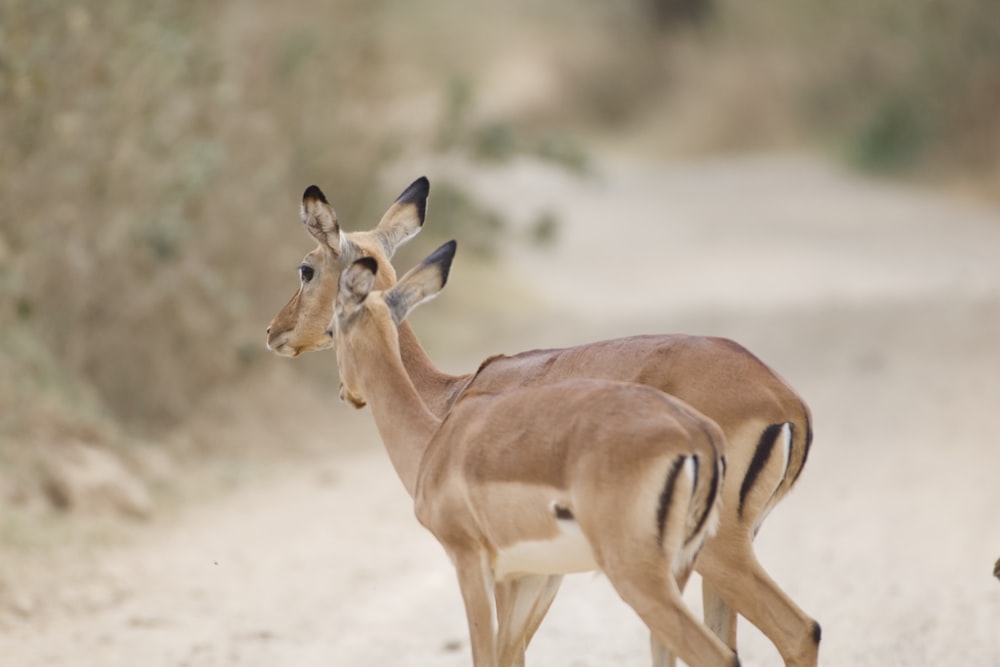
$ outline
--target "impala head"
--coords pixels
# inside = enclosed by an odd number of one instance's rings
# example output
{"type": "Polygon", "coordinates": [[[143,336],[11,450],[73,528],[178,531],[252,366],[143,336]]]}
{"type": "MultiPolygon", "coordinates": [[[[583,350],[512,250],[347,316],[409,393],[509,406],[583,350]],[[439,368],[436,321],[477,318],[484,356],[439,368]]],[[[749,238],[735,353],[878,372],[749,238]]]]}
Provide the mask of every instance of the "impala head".
{"type": "Polygon", "coordinates": [[[341,275],[336,302],[334,320],[330,322],[329,336],[336,338],[337,356],[341,382],[340,394],[342,399],[360,409],[366,404],[365,390],[360,378],[359,365],[370,359],[383,355],[399,356],[398,326],[416,306],[436,296],[445,285],[457,245],[456,241],[449,241],[436,250],[389,289],[384,291],[377,291],[378,274],[384,267],[372,256],[356,259],[341,275]]]}
{"type": "Polygon", "coordinates": [[[392,204],[376,227],[369,231],[347,233],[341,232],[336,214],[319,188],[314,185],[304,191],[301,208],[301,217],[307,231],[317,242],[317,247],[306,255],[299,266],[299,288],[290,300],[272,320],[267,329],[267,348],[280,355],[293,358],[304,352],[328,349],[334,345],[334,337],[329,331],[341,272],[358,258],[374,258],[381,267],[377,281],[380,288],[388,287],[395,282],[395,273],[389,260],[397,248],[420,231],[424,220],[429,183],[424,176],[412,183],[392,204]]]}

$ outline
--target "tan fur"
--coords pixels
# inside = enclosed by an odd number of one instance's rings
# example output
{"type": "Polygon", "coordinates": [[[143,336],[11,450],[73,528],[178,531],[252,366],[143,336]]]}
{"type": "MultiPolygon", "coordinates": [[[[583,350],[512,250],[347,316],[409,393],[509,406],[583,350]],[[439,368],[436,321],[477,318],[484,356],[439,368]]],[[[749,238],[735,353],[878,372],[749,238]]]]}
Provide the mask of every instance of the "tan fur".
{"type": "MultiPolygon", "coordinates": [[[[496,564],[504,551],[525,542],[546,543],[560,534],[560,522],[578,524],[597,566],[645,622],[654,637],[690,665],[738,665],[733,652],[688,612],[673,575],[673,563],[688,544],[695,554],[714,524],[722,466],[717,447],[725,437],[715,424],[682,403],[648,386],[602,380],[573,380],[494,393],[473,391],[460,397],[442,422],[427,409],[407,374],[400,357],[396,322],[443,287],[451,255],[438,251],[387,292],[372,292],[374,262],[357,261],[342,274],[336,308],[338,361],[346,393],[368,402],[397,473],[414,499],[416,516],[442,544],[455,565],[467,613],[475,667],[509,667],[519,656],[499,644],[492,611],[496,586],[527,576],[564,574],[565,570],[500,572],[496,564]],[[682,465],[691,458],[699,465],[682,465]]],[[[523,633],[507,627],[502,636],[517,635],[519,643],[523,633]]]]}
{"type": "MultiPolygon", "coordinates": [[[[728,339],[677,335],[641,336],[600,342],[561,350],[538,350],[512,356],[499,355],[486,360],[475,374],[451,375],[440,372],[429,359],[407,322],[398,328],[398,344],[404,365],[419,395],[434,415],[444,416],[464,390],[498,392],[523,385],[542,385],[574,378],[607,379],[648,384],[685,401],[720,425],[726,437],[724,454],[727,462],[719,533],[706,544],[695,566],[703,577],[706,622],[732,647],[736,648],[736,611],[750,620],[775,644],[787,665],[816,665],[818,625],[786,596],[758,562],[751,544],[762,519],[790,491],[805,463],[812,420],[807,405],[783,379],[743,347],[728,339]],[[762,434],[769,425],[792,423],[791,451],[787,467],[777,447],[756,478],[740,509],[741,490],[762,434]]],[[[333,313],[333,298],[319,290],[303,295],[301,289],[272,323],[269,340],[281,339],[288,348],[304,351],[329,347],[333,340],[326,332],[333,313]]],[[[378,261],[377,288],[384,289],[395,283],[388,266],[387,245],[379,239],[387,230],[413,216],[414,204],[404,208],[394,203],[373,232],[342,234],[341,240],[378,261]]],[[[320,244],[316,251],[341,268],[347,265],[337,257],[337,247],[320,244]]],[[[550,596],[532,616],[533,623],[526,634],[529,642],[551,602],[550,596]]],[[[320,279],[335,289],[337,274],[326,271],[320,279]]],[[[516,599],[519,592],[506,590],[497,599],[516,599]]]]}

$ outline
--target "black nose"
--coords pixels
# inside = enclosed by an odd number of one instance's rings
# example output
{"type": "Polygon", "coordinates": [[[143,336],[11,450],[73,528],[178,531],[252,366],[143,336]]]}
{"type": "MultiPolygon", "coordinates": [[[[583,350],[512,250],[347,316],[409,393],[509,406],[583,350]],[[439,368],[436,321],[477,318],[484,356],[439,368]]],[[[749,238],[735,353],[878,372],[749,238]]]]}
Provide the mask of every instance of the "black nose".
{"type": "Polygon", "coordinates": [[[270,335],[271,328],[269,325],[266,329],[266,334],[270,335]]]}
{"type": "Polygon", "coordinates": [[[334,331],[330,329],[329,328],[326,332],[326,335],[329,337],[333,337],[334,335],[334,331]]]}

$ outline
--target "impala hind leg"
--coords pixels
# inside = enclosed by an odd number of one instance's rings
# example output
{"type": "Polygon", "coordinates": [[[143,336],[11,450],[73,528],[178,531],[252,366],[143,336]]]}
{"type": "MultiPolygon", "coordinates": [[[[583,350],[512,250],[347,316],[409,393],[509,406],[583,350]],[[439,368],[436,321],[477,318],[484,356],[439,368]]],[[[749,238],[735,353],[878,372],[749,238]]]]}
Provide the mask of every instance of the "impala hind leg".
{"type": "Polygon", "coordinates": [[[630,571],[606,572],[619,595],[634,609],[650,630],[656,641],[687,664],[702,667],[732,667],[740,665],[735,653],[713,634],[687,608],[673,578],[665,573],[646,573],[642,576],[637,576],[634,566],[630,571]]]}
{"type": "Polygon", "coordinates": [[[525,651],[551,605],[562,581],[562,575],[533,575],[510,580],[496,585],[496,600],[498,616],[498,651],[500,667],[525,667],[525,651]]]}
{"type": "MultiPolygon", "coordinates": [[[[652,667],[674,667],[676,664],[676,659],[669,649],[660,642],[655,633],[651,632],[650,639],[652,658],[652,667]]],[[[682,595],[685,588],[693,568],[693,563],[684,568],[676,577],[678,589],[682,595]]],[[[735,651],[735,646],[730,647],[735,651]]]]}
{"type": "MultiPolygon", "coordinates": [[[[720,535],[707,545],[699,556],[696,567],[712,590],[749,621],[762,631],[775,646],[788,667],[812,667],[817,664],[820,635],[820,625],[805,613],[779,588],[759,563],[752,549],[749,534],[742,540],[723,542],[720,535]]],[[[735,641],[735,623],[730,632],[735,641]]]]}
{"type": "MultiPolygon", "coordinates": [[[[621,598],[633,608],[651,632],[655,660],[679,658],[688,665],[702,667],[732,667],[740,664],[736,653],[728,647],[691,613],[682,597],[678,579],[685,583],[690,562],[679,563],[686,540],[695,478],[692,468],[675,466],[670,470],[686,470],[690,474],[667,475],[656,513],[647,512],[643,503],[636,507],[625,504],[612,508],[619,521],[611,526],[581,525],[590,540],[596,560],[621,598]],[[650,524],[658,530],[650,535],[650,524]]],[[[580,516],[592,515],[581,507],[580,516]]],[[[601,498],[604,507],[611,505],[606,498],[601,498]]]]}
{"type": "Polygon", "coordinates": [[[695,568],[703,576],[705,621],[717,636],[735,649],[737,634],[736,613],[742,615],[762,631],[775,646],[788,666],[809,667],[817,664],[820,634],[819,625],[799,608],[773,581],[758,561],[753,550],[753,538],[763,519],[781,498],[779,494],[788,471],[792,430],[789,424],[773,424],[764,429],[745,473],[733,478],[742,480],[740,487],[726,487],[717,534],[704,545],[695,568]]]}

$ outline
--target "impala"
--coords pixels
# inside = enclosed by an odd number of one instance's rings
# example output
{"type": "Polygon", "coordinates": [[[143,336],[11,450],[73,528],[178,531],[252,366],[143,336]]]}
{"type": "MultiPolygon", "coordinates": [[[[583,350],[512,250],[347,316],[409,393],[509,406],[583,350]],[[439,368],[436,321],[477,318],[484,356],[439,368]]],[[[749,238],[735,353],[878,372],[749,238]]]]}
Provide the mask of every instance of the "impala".
{"type": "MultiPolygon", "coordinates": [[[[758,627],[773,643],[788,666],[816,665],[821,628],[780,589],[757,560],[752,542],[768,512],[790,491],[804,467],[812,440],[811,417],[807,405],[781,377],[742,346],[725,338],[679,335],[639,336],[603,341],[566,349],[538,350],[511,356],[497,355],[486,360],[474,374],[448,375],[435,367],[406,321],[398,330],[402,362],[417,391],[433,414],[442,418],[463,392],[482,391],[494,393],[525,385],[543,385],[575,378],[617,380],[646,384],[677,397],[717,423],[725,434],[723,453],[727,464],[718,531],[704,546],[694,567],[701,574],[705,621],[731,648],[736,649],[736,612],[758,627]]],[[[377,288],[391,288],[396,278],[389,260],[399,245],[421,231],[430,183],[422,177],[405,189],[372,231],[342,233],[335,213],[318,187],[312,186],[304,193],[301,212],[306,229],[318,244],[300,264],[300,287],[268,327],[268,347],[280,355],[294,357],[303,352],[332,348],[335,334],[329,331],[340,272],[358,257],[372,257],[378,261],[377,288]]],[[[560,581],[556,574],[544,586],[498,585],[496,596],[502,625],[505,607],[533,606],[536,611],[519,650],[523,652],[556,594],[560,581]]],[[[654,655],[654,665],[670,664],[669,655],[654,655]]]]}
{"type": "Polygon", "coordinates": [[[359,258],[342,273],[336,305],[336,342],[342,398],[356,405],[370,404],[376,425],[399,477],[414,500],[416,518],[440,541],[456,569],[467,616],[475,667],[507,667],[520,658],[516,639],[525,633],[534,615],[530,605],[504,608],[506,637],[500,639],[493,613],[495,585],[513,581],[530,588],[547,585],[547,576],[599,569],[648,626],[655,645],[661,643],[690,665],[739,665],[735,653],[688,612],[674,576],[686,571],[717,521],[722,464],[716,447],[725,438],[718,426],[684,404],[649,386],[601,380],[573,380],[494,393],[465,391],[443,420],[434,415],[419,396],[400,358],[397,327],[414,307],[437,294],[446,282],[456,245],[449,241],[387,291],[372,291],[379,263],[372,257],[359,258]]]}

